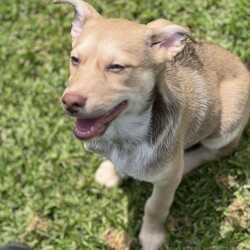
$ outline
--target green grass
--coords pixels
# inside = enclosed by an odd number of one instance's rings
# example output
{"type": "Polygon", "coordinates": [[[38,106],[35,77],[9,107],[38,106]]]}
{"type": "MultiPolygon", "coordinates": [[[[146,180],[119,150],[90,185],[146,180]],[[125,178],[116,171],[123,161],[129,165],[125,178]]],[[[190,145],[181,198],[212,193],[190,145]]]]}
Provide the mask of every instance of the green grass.
{"type": "MultiPolygon", "coordinates": [[[[73,137],[71,130],[74,121],[61,111],[60,97],[66,84],[68,75],[68,61],[70,49],[70,27],[73,14],[71,6],[54,6],[50,1],[40,0],[19,1],[15,0],[1,0],[0,7],[0,140],[0,245],[15,241],[24,242],[35,249],[52,250],[110,249],[105,242],[103,234],[109,228],[123,232],[130,237],[132,250],[139,249],[137,235],[140,227],[144,204],[151,191],[151,184],[129,180],[121,187],[110,190],[103,189],[95,183],[92,177],[101,159],[96,155],[86,153],[80,142],[73,137]]],[[[233,156],[206,165],[185,177],[177,192],[170,216],[166,224],[168,242],[163,249],[182,250],[250,250],[250,170],[250,131],[247,127],[237,152],[233,156]]],[[[190,27],[197,39],[205,39],[219,44],[233,52],[244,61],[250,57],[250,0],[206,0],[186,1],[180,0],[170,1],[94,0],[90,1],[104,16],[115,17],[124,17],[145,23],[158,18],[166,18],[183,25],[190,27]]]]}

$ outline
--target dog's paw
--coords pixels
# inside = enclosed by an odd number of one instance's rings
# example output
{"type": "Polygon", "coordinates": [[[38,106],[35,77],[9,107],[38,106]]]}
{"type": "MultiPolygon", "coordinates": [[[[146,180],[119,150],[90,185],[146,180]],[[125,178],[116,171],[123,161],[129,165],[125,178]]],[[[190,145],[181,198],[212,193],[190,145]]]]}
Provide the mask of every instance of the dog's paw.
{"type": "Polygon", "coordinates": [[[95,174],[95,178],[96,182],[107,188],[112,188],[116,186],[120,183],[121,179],[117,173],[114,166],[111,162],[106,160],[107,161],[102,162],[97,170],[95,174]]]}
{"type": "Polygon", "coordinates": [[[139,240],[141,244],[142,248],[142,250],[159,250],[165,241],[165,231],[163,226],[148,226],[144,222],[139,235],[139,240]]]}

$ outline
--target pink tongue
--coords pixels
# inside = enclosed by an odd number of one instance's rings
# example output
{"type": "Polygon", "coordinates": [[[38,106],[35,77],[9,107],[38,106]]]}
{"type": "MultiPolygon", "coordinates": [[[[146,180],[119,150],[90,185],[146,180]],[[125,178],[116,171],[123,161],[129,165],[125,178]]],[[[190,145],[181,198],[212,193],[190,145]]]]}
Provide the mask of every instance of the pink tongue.
{"type": "Polygon", "coordinates": [[[100,119],[101,118],[94,118],[92,119],[77,119],[77,123],[76,121],[77,127],[80,131],[85,132],[90,131],[93,126],[93,130],[96,126],[94,125],[97,124],[100,119]]]}
{"type": "Polygon", "coordinates": [[[97,118],[86,119],[82,119],[78,118],[75,124],[74,133],[77,138],[81,140],[87,140],[99,135],[105,131],[105,124],[109,123],[111,121],[123,111],[127,106],[127,101],[124,101],[117,106],[112,110],[108,112],[102,116],[97,118]]]}

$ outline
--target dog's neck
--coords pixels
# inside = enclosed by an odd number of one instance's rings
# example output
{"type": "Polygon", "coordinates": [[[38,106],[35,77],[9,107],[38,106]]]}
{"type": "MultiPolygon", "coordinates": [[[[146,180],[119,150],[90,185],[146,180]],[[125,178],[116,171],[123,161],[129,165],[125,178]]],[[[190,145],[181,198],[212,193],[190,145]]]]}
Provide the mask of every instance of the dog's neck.
{"type": "Polygon", "coordinates": [[[160,82],[155,84],[155,86],[148,100],[140,113],[136,115],[123,115],[114,121],[107,130],[101,137],[93,139],[85,144],[86,149],[90,150],[102,155],[113,163],[119,171],[130,176],[143,180],[149,180],[155,173],[159,173],[161,169],[155,169],[154,161],[158,162],[157,167],[161,166],[161,162],[165,164],[168,158],[173,152],[176,145],[175,137],[177,131],[176,124],[178,124],[179,114],[180,109],[173,99],[167,99],[168,94],[161,92],[170,91],[166,86],[161,86],[160,82]]]}

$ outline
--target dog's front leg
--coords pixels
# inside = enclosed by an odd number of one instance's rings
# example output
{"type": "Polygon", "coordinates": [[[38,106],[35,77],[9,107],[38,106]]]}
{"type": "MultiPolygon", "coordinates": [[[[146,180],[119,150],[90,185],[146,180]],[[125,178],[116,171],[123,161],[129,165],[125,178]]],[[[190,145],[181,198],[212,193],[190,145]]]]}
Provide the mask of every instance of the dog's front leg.
{"type": "Polygon", "coordinates": [[[162,178],[153,183],[154,185],[153,192],[149,199],[147,200],[144,211],[143,223],[140,231],[139,238],[143,250],[158,250],[164,242],[165,238],[164,222],[169,213],[169,210],[173,201],[175,192],[181,181],[183,173],[183,155],[182,153],[171,162],[167,165],[167,174],[163,174],[162,178]]]}
{"type": "Polygon", "coordinates": [[[122,180],[126,179],[126,177],[125,175],[118,172],[115,167],[110,161],[106,160],[104,160],[100,165],[97,170],[95,174],[95,181],[103,186],[107,188],[112,188],[116,186],[122,182],[122,180]]]}

